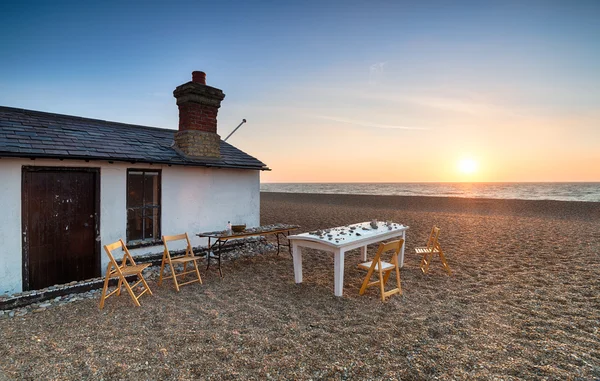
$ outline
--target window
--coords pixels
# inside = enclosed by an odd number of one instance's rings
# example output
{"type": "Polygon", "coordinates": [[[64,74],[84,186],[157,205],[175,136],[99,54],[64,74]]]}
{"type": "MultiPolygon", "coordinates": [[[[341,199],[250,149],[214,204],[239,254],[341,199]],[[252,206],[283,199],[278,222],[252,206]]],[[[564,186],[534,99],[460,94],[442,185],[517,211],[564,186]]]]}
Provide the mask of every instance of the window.
{"type": "Polygon", "coordinates": [[[145,170],[129,169],[127,173],[127,244],[138,244],[146,242],[156,242],[160,240],[161,190],[161,173],[157,170],[145,170]]]}

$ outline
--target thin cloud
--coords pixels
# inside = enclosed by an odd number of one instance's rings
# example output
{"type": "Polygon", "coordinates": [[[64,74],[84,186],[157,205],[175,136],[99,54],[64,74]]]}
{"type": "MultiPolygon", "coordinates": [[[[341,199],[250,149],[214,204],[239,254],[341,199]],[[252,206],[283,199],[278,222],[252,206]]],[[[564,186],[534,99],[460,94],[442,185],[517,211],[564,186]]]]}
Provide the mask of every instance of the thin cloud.
{"type": "Polygon", "coordinates": [[[491,105],[457,99],[455,98],[433,97],[407,97],[404,99],[408,102],[424,106],[445,110],[476,115],[495,113],[499,111],[497,108],[491,105]]]}
{"type": "Polygon", "coordinates": [[[383,77],[384,73],[384,68],[387,63],[388,62],[380,62],[370,65],[370,67],[369,84],[374,85],[378,83],[383,77]]]}
{"type": "Polygon", "coordinates": [[[380,100],[397,103],[411,104],[423,107],[474,115],[506,114],[507,110],[501,108],[491,104],[487,104],[450,97],[420,96],[408,96],[392,94],[363,94],[361,96],[368,99],[380,100]]]}
{"type": "Polygon", "coordinates": [[[429,130],[429,128],[419,127],[406,126],[392,125],[382,124],[352,119],[328,116],[319,115],[315,115],[316,118],[338,122],[340,123],[356,125],[366,127],[376,128],[391,129],[414,130],[429,130]]]}

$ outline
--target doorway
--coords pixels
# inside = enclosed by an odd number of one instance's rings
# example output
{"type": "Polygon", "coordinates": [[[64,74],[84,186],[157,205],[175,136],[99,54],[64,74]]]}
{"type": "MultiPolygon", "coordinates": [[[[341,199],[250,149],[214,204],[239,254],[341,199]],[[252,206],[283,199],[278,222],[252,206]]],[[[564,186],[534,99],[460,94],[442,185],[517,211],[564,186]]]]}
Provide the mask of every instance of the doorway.
{"type": "Polygon", "coordinates": [[[22,216],[23,260],[23,290],[35,290],[58,284],[62,284],[100,276],[100,242],[96,239],[99,235],[99,210],[100,203],[99,168],[38,167],[24,166],[22,174],[22,216]]]}

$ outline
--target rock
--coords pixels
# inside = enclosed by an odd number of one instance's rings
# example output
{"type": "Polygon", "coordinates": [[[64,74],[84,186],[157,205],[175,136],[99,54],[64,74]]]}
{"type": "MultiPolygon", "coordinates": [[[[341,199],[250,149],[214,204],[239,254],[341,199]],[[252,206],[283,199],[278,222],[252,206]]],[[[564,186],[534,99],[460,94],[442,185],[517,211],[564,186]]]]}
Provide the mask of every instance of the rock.
{"type": "Polygon", "coordinates": [[[8,317],[14,317],[15,315],[15,311],[13,311],[11,310],[8,315],[10,316],[8,317]]]}
{"type": "Polygon", "coordinates": [[[42,312],[46,310],[46,308],[40,307],[42,308],[38,308],[34,310],[33,309],[33,313],[38,313],[42,312]]]}
{"type": "Polygon", "coordinates": [[[43,303],[39,305],[40,308],[44,308],[44,309],[51,306],[52,304],[48,302],[44,303],[43,303]]]}

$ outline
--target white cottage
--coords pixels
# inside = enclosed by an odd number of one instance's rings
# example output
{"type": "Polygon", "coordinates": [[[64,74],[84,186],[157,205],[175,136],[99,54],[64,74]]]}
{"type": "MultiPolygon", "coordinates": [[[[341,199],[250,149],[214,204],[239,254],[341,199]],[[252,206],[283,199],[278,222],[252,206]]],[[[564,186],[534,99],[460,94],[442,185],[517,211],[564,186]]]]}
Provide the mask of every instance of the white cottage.
{"type": "Polygon", "coordinates": [[[217,112],[225,95],[221,90],[206,85],[204,72],[194,72],[192,81],[177,87],[174,92],[180,115],[178,131],[5,107],[0,108],[0,293],[12,293],[101,276],[106,270],[108,260],[101,247],[124,238],[134,255],[160,253],[162,249],[160,236],[188,232],[195,246],[205,243],[194,235],[199,232],[224,229],[228,222],[259,226],[260,171],[269,169],[264,163],[221,140],[217,132],[217,112]]]}

